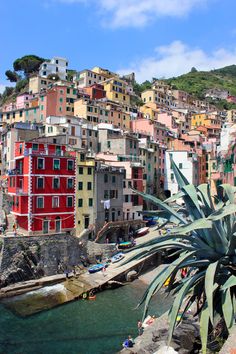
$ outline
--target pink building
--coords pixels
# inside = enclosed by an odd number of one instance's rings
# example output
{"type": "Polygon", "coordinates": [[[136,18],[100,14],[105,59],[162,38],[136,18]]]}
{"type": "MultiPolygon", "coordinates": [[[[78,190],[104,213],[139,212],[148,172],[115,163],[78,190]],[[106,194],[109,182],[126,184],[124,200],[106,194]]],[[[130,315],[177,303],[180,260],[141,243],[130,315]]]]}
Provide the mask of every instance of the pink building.
{"type": "Polygon", "coordinates": [[[31,99],[35,97],[36,96],[31,94],[25,93],[18,95],[16,99],[16,109],[22,109],[27,108],[29,107],[29,103],[31,99]]]}
{"type": "Polygon", "coordinates": [[[39,99],[40,117],[41,121],[45,121],[46,117],[51,116],[64,116],[67,114],[66,107],[67,90],[67,86],[54,86],[45,93],[41,94],[39,99]]]}
{"type": "Polygon", "coordinates": [[[162,123],[163,124],[173,132],[177,134],[179,134],[179,124],[177,124],[176,120],[173,116],[172,113],[166,112],[162,112],[164,113],[158,113],[158,119],[157,117],[158,122],[162,123]]]}

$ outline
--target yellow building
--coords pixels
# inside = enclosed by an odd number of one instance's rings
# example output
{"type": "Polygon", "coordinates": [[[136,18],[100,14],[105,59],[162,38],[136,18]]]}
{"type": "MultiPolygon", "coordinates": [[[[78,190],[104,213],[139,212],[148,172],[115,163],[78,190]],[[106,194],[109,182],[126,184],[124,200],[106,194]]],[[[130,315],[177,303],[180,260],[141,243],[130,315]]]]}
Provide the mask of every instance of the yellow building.
{"type": "Polygon", "coordinates": [[[205,126],[206,124],[207,114],[205,113],[201,113],[199,114],[193,114],[191,117],[191,128],[194,129],[196,127],[201,126],[205,126]]]}
{"type": "Polygon", "coordinates": [[[106,69],[99,67],[94,67],[92,70],[92,72],[96,73],[103,76],[107,78],[118,77],[118,75],[116,73],[112,72],[107,69],[106,69]]]}
{"type": "Polygon", "coordinates": [[[125,105],[130,105],[130,95],[127,93],[126,88],[127,84],[123,80],[116,78],[112,78],[103,82],[104,89],[106,92],[106,96],[109,100],[121,103],[125,105]]]}
{"type": "Polygon", "coordinates": [[[208,113],[202,113],[198,114],[193,114],[191,118],[191,128],[193,129],[199,126],[202,126],[211,127],[216,129],[220,129],[221,127],[220,121],[218,115],[214,113],[206,114],[208,113]]]}
{"type": "Polygon", "coordinates": [[[35,107],[27,108],[17,109],[10,111],[4,111],[0,113],[0,117],[2,122],[9,124],[20,122],[26,122],[37,123],[41,122],[40,120],[39,107],[37,106],[35,107]]]}
{"type": "Polygon", "coordinates": [[[82,98],[80,98],[74,102],[74,116],[86,119],[89,122],[93,124],[104,123],[108,123],[112,124],[116,127],[123,129],[130,130],[130,114],[128,110],[126,111],[122,105],[111,102],[105,102],[97,101],[97,102],[82,98]]]}
{"type": "Polygon", "coordinates": [[[153,88],[152,89],[148,89],[143,92],[142,91],[141,97],[144,104],[154,103],[159,105],[160,106],[164,106],[174,108],[176,105],[175,99],[173,95],[172,94],[171,90],[166,90],[166,91],[153,88]]]}
{"type": "Polygon", "coordinates": [[[53,80],[42,77],[38,76],[40,75],[36,75],[29,78],[29,93],[33,94],[42,92],[42,90],[45,90],[49,87],[47,86],[53,83],[53,80]]]}
{"type": "Polygon", "coordinates": [[[78,151],[76,157],[77,164],[76,183],[76,235],[78,236],[82,233],[84,229],[89,229],[93,230],[95,217],[95,208],[96,204],[95,199],[95,187],[94,183],[95,179],[95,161],[94,156],[84,151],[78,151]]]}
{"type": "Polygon", "coordinates": [[[144,105],[140,107],[140,111],[144,116],[145,118],[153,120],[156,120],[158,116],[158,109],[156,104],[154,103],[147,103],[149,104],[144,104],[144,105]]]}
{"type": "Polygon", "coordinates": [[[236,122],[236,110],[234,109],[230,110],[228,110],[227,113],[227,120],[230,124],[231,123],[235,124],[236,122]]]}

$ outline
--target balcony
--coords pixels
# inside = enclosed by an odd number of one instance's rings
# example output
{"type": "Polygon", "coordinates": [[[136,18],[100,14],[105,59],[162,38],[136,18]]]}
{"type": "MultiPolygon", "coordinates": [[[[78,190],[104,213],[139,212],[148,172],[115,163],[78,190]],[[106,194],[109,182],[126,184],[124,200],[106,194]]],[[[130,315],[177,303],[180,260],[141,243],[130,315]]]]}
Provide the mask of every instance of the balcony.
{"type": "Polygon", "coordinates": [[[59,157],[66,156],[70,156],[68,152],[60,150],[61,151],[58,151],[46,149],[33,150],[32,148],[26,148],[22,151],[19,150],[19,148],[16,152],[17,154],[27,156],[31,155],[40,156],[61,156],[59,157]]]}
{"type": "Polygon", "coordinates": [[[22,173],[23,172],[19,169],[11,169],[13,170],[8,170],[7,172],[8,176],[12,176],[21,175],[22,173]]]}
{"type": "Polygon", "coordinates": [[[24,196],[28,195],[28,192],[23,190],[22,188],[17,187],[15,191],[16,191],[16,195],[20,196],[24,196]]]}

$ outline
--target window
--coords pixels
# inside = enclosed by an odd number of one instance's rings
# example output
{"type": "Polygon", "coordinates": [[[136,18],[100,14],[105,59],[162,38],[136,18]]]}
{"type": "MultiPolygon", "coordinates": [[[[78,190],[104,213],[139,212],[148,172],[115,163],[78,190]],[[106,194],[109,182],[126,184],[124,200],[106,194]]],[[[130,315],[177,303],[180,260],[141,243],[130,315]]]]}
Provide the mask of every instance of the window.
{"type": "Polygon", "coordinates": [[[45,167],[45,162],[44,158],[38,158],[37,161],[37,168],[40,169],[44,169],[45,167]]]}
{"type": "Polygon", "coordinates": [[[60,170],[60,160],[58,159],[54,159],[53,162],[53,170],[60,170]]]}
{"type": "Polygon", "coordinates": [[[106,174],[104,174],[104,183],[107,183],[108,181],[108,175],[106,174]]]}
{"type": "Polygon", "coordinates": [[[67,169],[68,171],[72,171],[74,166],[73,160],[68,160],[67,163],[67,169]]]}
{"type": "Polygon", "coordinates": [[[85,161],[85,155],[81,153],[80,157],[80,161],[83,162],[85,161]]]}
{"type": "Polygon", "coordinates": [[[68,197],[67,198],[67,207],[72,207],[73,205],[73,198],[74,197],[70,196],[68,197]]]}
{"type": "Polygon", "coordinates": [[[67,181],[67,189],[72,189],[73,187],[73,179],[72,178],[68,178],[67,181]]]}
{"type": "Polygon", "coordinates": [[[58,177],[54,177],[53,180],[53,189],[58,189],[60,185],[60,181],[58,177]]]}
{"type": "Polygon", "coordinates": [[[79,198],[81,199],[78,199],[78,207],[83,207],[83,199],[79,198]]]}
{"type": "Polygon", "coordinates": [[[38,177],[37,180],[37,189],[45,188],[44,187],[44,178],[42,177],[38,177]]]}
{"type": "Polygon", "coordinates": [[[90,208],[91,207],[93,206],[93,198],[89,198],[88,203],[90,208]]]}
{"type": "Polygon", "coordinates": [[[92,175],[92,168],[90,167],[88,167],[88,175],[92,175]]]}
{"type": "Polygon", "coordinates": [[[174,175],[175,174],[171,173],[171,178],[172,182],[174,179],[174,175]]]}
{"type": "Polygon", "coordinates": [[[78,190],[83,190],[83,182],[79,182],[78,185],[78,190]]]}
{"type": "Polygon", "coordinates": [[[111,148],[111,142],[109,141],[107,141],[107,147],[110,148],[111,148]]]}
{"type": "Polygon", "coordinates": [[[87,182],[87,190],[92,190],[92,182],[87,182]]]}
{"type": "Polygon", "coordinates": [[[181,163],[179,163],[179,169],[182,169],[183,168],[183,164],[181,163]]]}
{"type": "Polygon", "coordinates": [[[104,190],[104,199],[109,198],[109,194],[108,190],[104,190]]]}
{"type": "Polygon", "coordinates": [[[59,197],[57,196],[53,196],[52,199],[52,207],[54,208],[58,208],[59,206],[59,197]]]}
{"type": "Polygon", "coordinates": [[[37,197],[37,208],[44,208],[44,198],[42,197],[37,197]]]}
{"type": "Polygon", "coordinates": [[[79,174],[82,175],[83,173],[83,167],[79,167],[79,174]]]}
{"type": "Polygon", "coordinates": [[[32,149],[33,151],[37,151],[38,149],[38,144],[32,144],[32,149]]]}

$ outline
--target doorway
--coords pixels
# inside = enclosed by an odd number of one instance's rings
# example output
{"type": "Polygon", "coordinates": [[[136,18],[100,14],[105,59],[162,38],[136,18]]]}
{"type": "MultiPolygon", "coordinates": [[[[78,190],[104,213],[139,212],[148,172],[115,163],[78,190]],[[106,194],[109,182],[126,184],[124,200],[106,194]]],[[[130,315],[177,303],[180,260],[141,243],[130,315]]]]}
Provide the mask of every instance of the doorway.
{"type": "Polygon", "coordinates": [[[57,232],[61,232],[61,221],[60,217],[56,217],[55,226],[55,231],[57,232]]]}
{"type": "Polygon", "coordinates": [[[43,223],[43,233],[46,234],[49,232],[49,220],[44,220],[43,223]]]}

